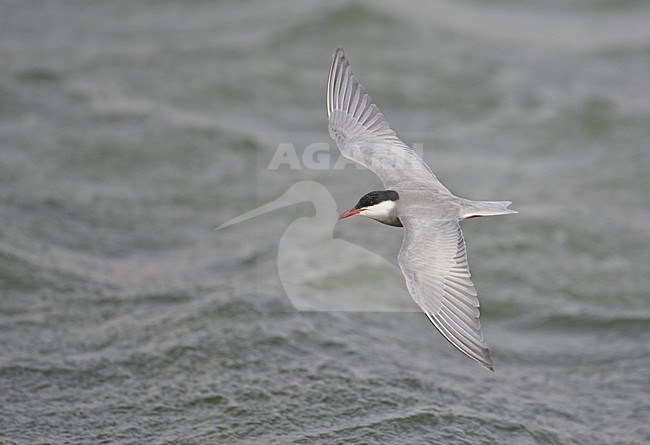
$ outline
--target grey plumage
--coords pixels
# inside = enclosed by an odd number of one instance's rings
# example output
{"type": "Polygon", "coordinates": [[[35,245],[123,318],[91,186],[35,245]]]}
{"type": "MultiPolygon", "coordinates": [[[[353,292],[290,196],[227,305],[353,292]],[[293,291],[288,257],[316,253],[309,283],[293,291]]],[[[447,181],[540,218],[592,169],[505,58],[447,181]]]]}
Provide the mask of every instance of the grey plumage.
{"type": "MultiPolygon", "coordinates": [[[[358,82],[342,49],[337,48],[329,73],[327,88],[327,110],[329,121],[329,131],[344,156],[365,166],[377,175],[387,190],[393,190],[400,196],[390,210],[404,225],[404,240],[397,260],[405,277],[409,293],[444,337],[462,352],[492,371],[493,365],[489,350],[481,331],[478,295],[471,280],[464,239],[458,221],[472,217],[518,213],[507,208],[510,201],[473,201],[455,196],[437,179],[427,164],[409,147],[399,139],[366,91],[358,82]]],[[[387,224],[387,218],[371,214],[371,217],[387,224]]]]}

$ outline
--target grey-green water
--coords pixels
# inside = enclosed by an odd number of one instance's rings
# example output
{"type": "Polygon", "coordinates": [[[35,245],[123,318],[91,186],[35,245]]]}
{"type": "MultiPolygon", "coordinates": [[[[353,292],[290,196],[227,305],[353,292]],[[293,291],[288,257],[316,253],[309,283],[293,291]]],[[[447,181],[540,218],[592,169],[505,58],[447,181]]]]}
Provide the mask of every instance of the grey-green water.
{"type": "MultiPolygon", "coordinates": [[[[381,444],[641,444],[650,442],[650,273],[650,7],[639,1],[462,2],[389,2],[29,1],[0,2],[0,442],[12,444],[50,443],[381,444]],[[331,165],[338,154],[326,131],[324,87],[331,55],[336,45],[344,46],[357,74],[403,139],[424,146],[424,158],[455,194],[474,199],[512,200],[520,215],[464,222],[472,271],[482,303],[483,330],[494,357],[496,372],[492,374],[455,351],[418,312],[296,312],[278,270],[278,248],[286,228],[300,218],[315,217],[318,202],[297,204],[215,233],[213,227],[280,196],[301,180],[317,181],[333,196],[339,209],[350,208],[363,193],[381,187],[373,174],[351,167],[318,169],[304,151],[311,143],[329,144],[331,165]],[[301,168],[268,168],[280,143],[295,147],[301,168]]],[[[379,292],[407,305],[404,283],[346,256],[339,265],[354,272],[335,276],[326,263],[330,251],[312,252],[309,233],[294,240],[285,262],[311,275],[304,288],[350,299],[379,292]]],[[[333,235],[394,262],[401,240],[401,230],[354,218],[336,225],[333,235]]]]}

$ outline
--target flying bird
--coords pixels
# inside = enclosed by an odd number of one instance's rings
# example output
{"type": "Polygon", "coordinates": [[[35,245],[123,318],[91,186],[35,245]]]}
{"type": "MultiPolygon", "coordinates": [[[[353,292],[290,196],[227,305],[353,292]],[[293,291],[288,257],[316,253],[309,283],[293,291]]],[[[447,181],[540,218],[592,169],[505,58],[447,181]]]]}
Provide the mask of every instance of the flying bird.
{"type": "Polygon", "coordinates": [[[358,82],[342,49],[338,47],[334,54],[327,82],[327,107],[329,133],[344,156],[368,168],[380,178],[385,190],[371,192],[363,196],[353,208],[339,215],[339,219],[361,215],[391,226],[404,227],[404,237],[398,260],[409,293],[440,333],[460,351],[490,370],[494,370],[491,355],[481,330],[479,318],[479,302],[469,269],[465,243],[459,221],[476,217],[518,213],[508,208],[510,201],[474,201],[455,196],[438,180],[429,167],[412,149],[399,139],[364,88],[358,82]]]}

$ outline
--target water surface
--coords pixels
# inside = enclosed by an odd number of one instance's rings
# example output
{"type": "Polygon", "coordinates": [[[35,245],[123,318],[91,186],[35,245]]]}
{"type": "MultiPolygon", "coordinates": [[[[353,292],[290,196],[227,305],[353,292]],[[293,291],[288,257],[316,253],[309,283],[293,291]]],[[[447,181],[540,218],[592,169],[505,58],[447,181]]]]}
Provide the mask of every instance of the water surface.
{"type": "MultiPolygon", "coordinates": [[[[283,0],[274,2],[7,1],[0,6],[0,325],[0,443],[131,443],[318,444],[385,443],[639,444],[649,442],[650,200],[650,75],[650,9],[645,2],[420,2],[332,2],[317,4],[283,0]],[[482,302],[482,324],[497,370],[489,373],[452,348],[419,312],[410,312],[404,285],[351,256],[328,264],[326,255],[310,256],[310,237],[298,238],[286,258],[310,274],[304,288],[354,299],[382,291],[399,309],[387,312],[296,312],[278,271],[278,247],[287,227],[300,218],[316,218],[318,202],[302,202],[215,233],[213,227],[279,197],[301,180],[322,184],[342,211],[380,183],[371,173],[351,167],[310,169],[303,150],[312,143],[329,143],[332,165],[339,156],[326,131],[324,87],[333,49],[343,45],[359,77],[403,140],[423,147],[425,159],[451,191],[467,198],[512,200],[520,215],[467,221],[463,224],[474,279],[482,302]],[[280,143],[293,144],[300,168],[267,169],[280,143]],[[353,272],[336,276],[335,264],[353,272]]],[[[354,218],[335,225],[334,236],[393,263],[401,243],[401,230],[354,218]]]]}

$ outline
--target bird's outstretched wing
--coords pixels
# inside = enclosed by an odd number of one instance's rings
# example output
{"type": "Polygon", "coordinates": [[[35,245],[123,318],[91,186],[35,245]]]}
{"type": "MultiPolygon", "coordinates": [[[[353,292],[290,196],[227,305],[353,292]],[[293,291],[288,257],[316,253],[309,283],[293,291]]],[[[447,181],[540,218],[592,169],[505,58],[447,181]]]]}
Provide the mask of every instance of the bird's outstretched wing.
{"type": "Polygon", "coordinates": [[[327,111],[329,119],[329,131],[344,156],[368,168],[378,176],[386,189],[405,189],[436,188],[442,191],[449,192],[437,179],[429,168],[413,149],[399,139],[364,88],[358,82],[351,69],[343,50],[339,48],[335,51],[329,74],[327,89],[327,111]]]}
{"type": "Polygon", "coordinates": [[[403,244],[398,257],[398,262],[405,277],[409,293],[444,337],[462,352],[492,371],[493,365],[489,350],[480,329],[479,313],[479,304],[477,293],[471,280],[464,239],[458,221],[454,219],[444,220],[430,220],[411,217],[401,217],[405,232],[403,244]]]}

